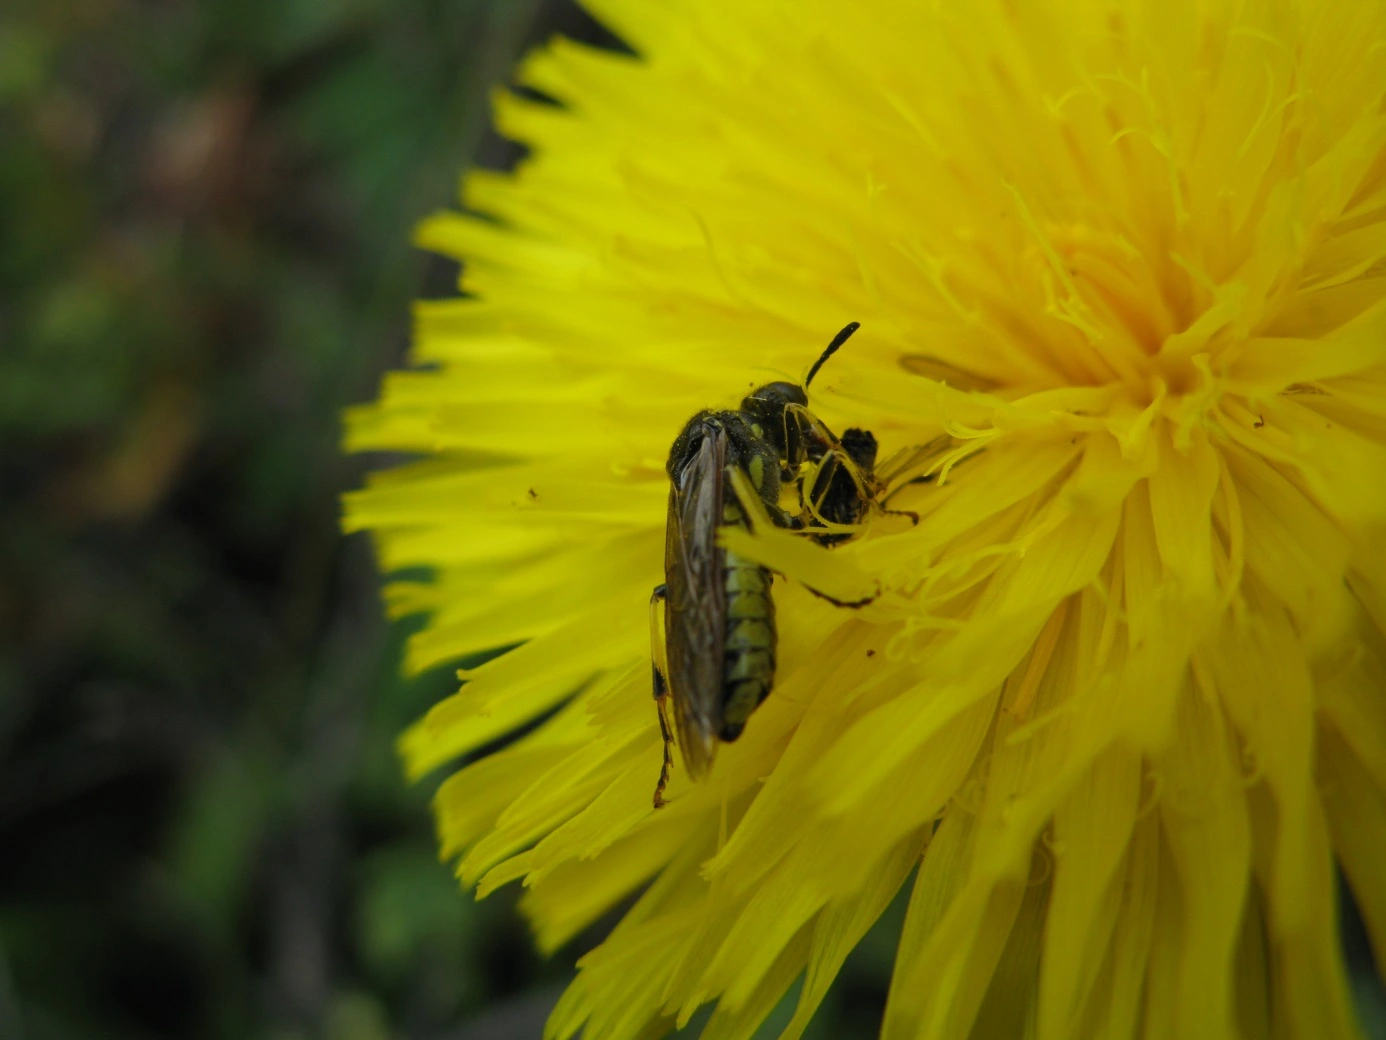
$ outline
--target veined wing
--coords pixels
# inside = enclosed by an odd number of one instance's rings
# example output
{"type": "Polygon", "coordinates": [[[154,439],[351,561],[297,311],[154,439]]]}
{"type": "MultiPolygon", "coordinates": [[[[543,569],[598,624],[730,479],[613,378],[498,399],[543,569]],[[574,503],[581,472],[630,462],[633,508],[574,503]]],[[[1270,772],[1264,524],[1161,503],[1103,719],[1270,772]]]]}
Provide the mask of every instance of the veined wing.
{"type": "Polygon", "coordinates": [[[727,434],[721,427],[707,422],[698,450],[671,488],[666,535],[666,576],[667,592],[666,639],[669,673],[667,679],[673,701],[678,744],[690,778],[698,779],[708,771],[721,727],[726,619],[724,552],[717,544],[717,527],[722,523],[727,434]]]}

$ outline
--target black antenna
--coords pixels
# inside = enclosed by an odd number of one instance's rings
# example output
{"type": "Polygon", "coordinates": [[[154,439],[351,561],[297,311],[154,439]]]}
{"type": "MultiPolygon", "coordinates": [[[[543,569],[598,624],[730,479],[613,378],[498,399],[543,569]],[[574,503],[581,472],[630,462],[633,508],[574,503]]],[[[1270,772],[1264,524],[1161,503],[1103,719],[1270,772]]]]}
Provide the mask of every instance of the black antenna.
{"type": "Polygon", "coordinates": [[[804,383],[805,390],[824,363],[860,328],[860,322],[852,321],[845,326],[834,338],[812,367],[804,383]]]}

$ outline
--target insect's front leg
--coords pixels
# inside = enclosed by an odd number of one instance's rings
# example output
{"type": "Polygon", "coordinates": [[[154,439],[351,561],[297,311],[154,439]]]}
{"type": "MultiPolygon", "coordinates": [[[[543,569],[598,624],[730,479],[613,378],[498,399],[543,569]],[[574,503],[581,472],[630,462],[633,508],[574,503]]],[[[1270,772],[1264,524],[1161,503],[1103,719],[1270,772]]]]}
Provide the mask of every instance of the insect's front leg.
{"type": "Polygon", "coordinates": [[[786,471],[791,478],[798,476],[805,463],[819,459],[838,445],[838,440],[826,426],[805,407],[791,404],[784,409],[784,439],[786,446],[786,471]]]}
{"type": "Polygon", "coordinates": [[[668,704],[669,690],[667,680],[668,669],[667,652],[661,621],[661,609],[667,598],[667,585],[661,584],[652,591],[649,605],[651,634],[652,687],[663,741],[663,759],[660,774],[653,797],[653,805],[657,810],[665,805],[663,793],[670,778],[673,763],[672,750],[674,739],[668,716],[668,704]]]}

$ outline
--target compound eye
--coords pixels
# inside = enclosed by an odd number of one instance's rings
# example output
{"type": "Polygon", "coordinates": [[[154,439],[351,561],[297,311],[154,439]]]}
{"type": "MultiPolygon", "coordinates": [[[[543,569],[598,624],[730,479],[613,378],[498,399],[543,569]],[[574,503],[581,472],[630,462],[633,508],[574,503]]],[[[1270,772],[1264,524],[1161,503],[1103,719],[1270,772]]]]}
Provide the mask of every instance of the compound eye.
{"type": "Polygon", "coordinates": [[[774,389],[777,399],[785,405],[793,404],[802,406],[806,406],[808,402],[807,396],[803,388],[795,384],[783,382],[779,382],[771,385],[774,389]]]}
{"type": "Polygon", "coordinates": [[[788,404],[807,405],[807,398],[803,390],[795,384],[784,382],[776,382],[762,386],[743,399],[741,407],[745,411],[757,414],[774,414],[782,412],[788,404]]]}

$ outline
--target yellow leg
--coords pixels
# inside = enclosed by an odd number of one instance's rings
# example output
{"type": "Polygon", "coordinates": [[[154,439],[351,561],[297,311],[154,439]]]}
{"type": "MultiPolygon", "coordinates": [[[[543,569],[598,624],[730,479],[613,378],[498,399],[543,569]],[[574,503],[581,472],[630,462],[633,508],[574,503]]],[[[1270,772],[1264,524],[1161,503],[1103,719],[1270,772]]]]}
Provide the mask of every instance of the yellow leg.
{"type": "Polygon", "coordinates": [[[661,584],[653,590],[650,600],[651,649],[652,657],[652,685],[663,742],[663,759],[660,773],[653,797],[653,805],[657,810],[665,804],[663,793],[669,780],[673,764],[672,748],[674,743],[673,733],[668,718],[668,699],[670,694],[667,679],[667,654],[659,610],[667,597],[667,587],[661,584]]]}

